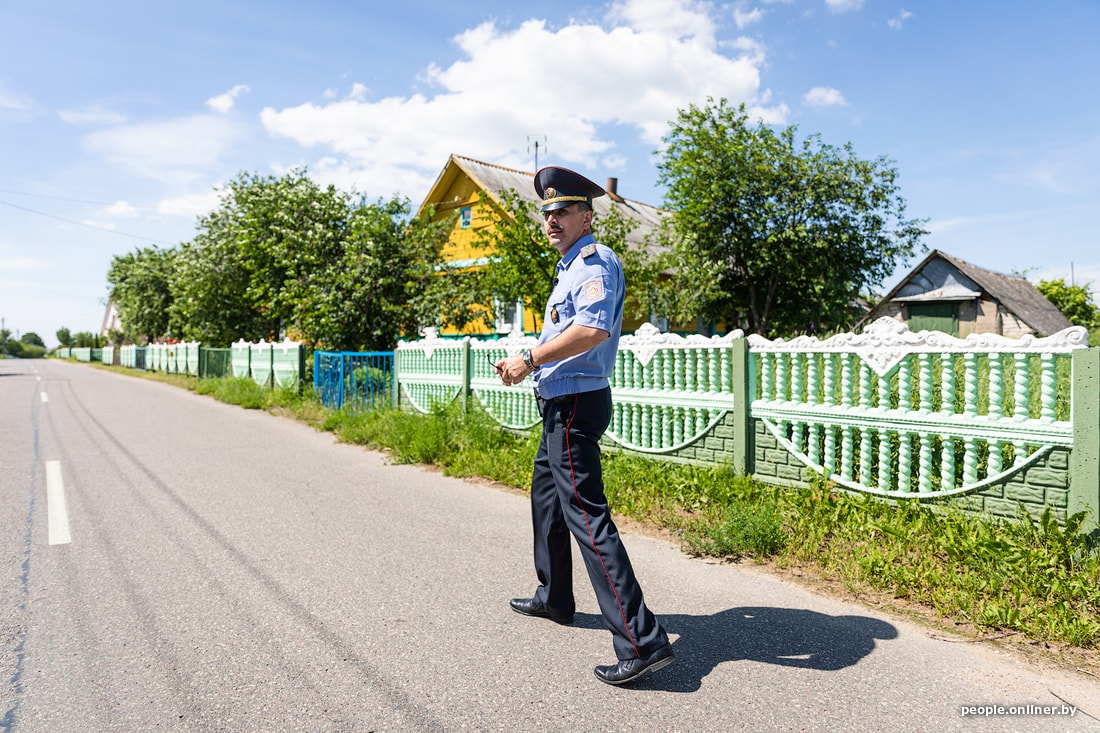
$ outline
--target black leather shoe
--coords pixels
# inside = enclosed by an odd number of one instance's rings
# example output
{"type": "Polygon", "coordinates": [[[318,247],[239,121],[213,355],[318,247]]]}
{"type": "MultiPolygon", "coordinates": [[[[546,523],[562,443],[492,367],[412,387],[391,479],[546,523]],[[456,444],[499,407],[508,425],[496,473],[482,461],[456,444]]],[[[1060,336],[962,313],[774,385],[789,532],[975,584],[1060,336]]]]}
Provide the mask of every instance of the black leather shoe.
{"type": "Polygon", "coordinates": [[[600,681],[613,685],[622,685],[636,680],[644,674],[662,669],[672,664],[675,660],[675,655],[671,643],[667,645],[645,658],[636,658],[620,661],[615,665],[597,666],[594,670],[594,674],[600,681]]]}
{"type": "Polygon", "coordinates": [[[541,603],[533,599],[521,599],[517,598],[510,601],[511,608],[518,613],[529,616],[547,618],[559,624],[566,625],[572,624],[575,617],[571,614],[567,616],[561,616],[553,614],[541,603]]]}

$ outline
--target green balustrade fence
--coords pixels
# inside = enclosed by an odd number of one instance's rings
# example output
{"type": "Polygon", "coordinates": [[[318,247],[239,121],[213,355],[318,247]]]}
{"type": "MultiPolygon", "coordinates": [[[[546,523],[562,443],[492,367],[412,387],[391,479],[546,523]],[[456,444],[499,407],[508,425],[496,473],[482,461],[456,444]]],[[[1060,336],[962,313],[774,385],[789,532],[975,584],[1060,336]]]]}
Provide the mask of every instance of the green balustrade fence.
{"type": "MultiPolygon", "coordinates": [[[[883,317],[858,334],[842,334],[823,340],[812,337],[773,341],[737,332],[721,337],[663,335],[647,323],[633,335],[623,335],[612,379],[614,414],[604,442],[617,448],[678,461],[727,463],[761,480],[786,485],[804,485],[817,474],[848,490],[892,498],[951,500],[970,510],[1015,518],[1022,507],[1036,516],[1049,506],[1061,518],[1081,509],[1100,516],[1100,386],[1100,349],[1088,349],[1086,329],[1074,327],[1045,338],[1009,339],[985,333],[962,339],[936,332],[911,333],[902,323],[883,317]]],[[[421,413],[456,399],[468,399],[509,429],[528,429],[539,422],[530,380],[511,388],[501,384],[490,362],[534,346],[535,338],[519,334],[496,340],[426,338],[397,345],[398,404],[421,413]]]]}
{"type": "Polygon", "coordinates": [[[184,342],[172,344],[150,344],[144,347],[126,345],[98,350],[75,348],[56,351],[59,358],[71,358],[81,361],[101,361],[127,368],[211,378],[240,376],[252,378],[262,386],[299,388],[305,377],[305,347],[297,342],[285,341],[281,343],[260,343],[238,342],[230,348],[207,347],[198,342],[184,342]]]}
{"type": "MultiPolygon", "coordinates": [[[[971,511],[1016,518],[1021,508],[1036,516],[1048,507],[1060,518],[1085,509],[1094,522],[1100,514],[1100,348],[1088,348],[1086,330],[1076,326],[1045,338],[1012,339],[977,333],[962,340],[939,332],[910,332],[905,325],[884,316],[858,334],[771,340],[739,333],[713,337],[665,335],[649,324],[622,338],[611,381],[615,407],[604,442],[609,447],[679,462],[725,463],[760,480],[783,485],[803,485],[821,475],[845,490],[883,497],[951,501],[971,511]]],[[[322,352],[313,358],[315,385],[329,406],[369,409],[395,403],[402,409],[424,412],[459,399],[482,410],[510,430],[531,430],[539,421],[530,379],[517,386],[502,386],[491,363],[536,345],[535,338],[517,333],[502,339],[444,339],[430,333],[418,341],[400,341],[392,357],[381,353],[322,352]]],[[[82,361],[109,359],[125,367],[195,375],[249,377],[264,386],[301,386],[304,378],[305,350],[298,342],[256,343],[241,341],[224,350],[189,343],[58,350],[58,355],[82,361]]]]}

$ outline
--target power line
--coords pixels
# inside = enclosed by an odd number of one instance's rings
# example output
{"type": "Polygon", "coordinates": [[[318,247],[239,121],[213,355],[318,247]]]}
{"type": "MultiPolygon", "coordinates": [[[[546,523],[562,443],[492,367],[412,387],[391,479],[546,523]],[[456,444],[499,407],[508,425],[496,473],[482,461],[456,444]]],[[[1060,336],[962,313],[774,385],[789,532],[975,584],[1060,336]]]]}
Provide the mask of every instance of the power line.
{"type": "MultiPolygon", "coordinates": [[[[57,196],[30,193],[8,189],[0,188],[0,193],[19,196],[43,199],[102,206],[114,206],[118,201],[112,202],[98,201],[71,197],[57,196]]],[[[155,207],[135,205],[127,203],[126,205],[136,209],[155,210],[155,207]]]]}
{"type": "Polygon", "coordinates": [[[97,230],[116,235],[140,240],[155,244],[161,244],[167,246],[174,246],[159,239],[150,237],[128,233],[100,226],[58,216],[19,205],[9,202],[0,200],[0,205],[4,205],[19,210],[74,225],[97,230]]]}

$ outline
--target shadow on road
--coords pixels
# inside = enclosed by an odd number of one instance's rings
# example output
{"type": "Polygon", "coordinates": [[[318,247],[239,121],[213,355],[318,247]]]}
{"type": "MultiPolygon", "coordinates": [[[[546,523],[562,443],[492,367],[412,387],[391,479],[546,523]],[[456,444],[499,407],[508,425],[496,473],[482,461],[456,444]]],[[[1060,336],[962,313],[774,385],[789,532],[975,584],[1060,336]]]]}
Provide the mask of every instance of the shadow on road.
{"type": "MultiPolygon", "coordinates": [[[[897,629],[887,622],[864,616],[833,616],[809,610],[766,607],[740,607],[705,616],[674,614],[658,614],[669,635],[677,637],[673,644],[678,661],[665,671],[641,678],[635,686],[640,689],[658,689],[676,692],[698,691],[704,678],[721,662],[746,660],[791,667],[828,671],[836,671],[855,664],[874,650],[877,641],[897,638],[897,629]]],[[[584,628],[603,628],[602,617],[592,614],[577,614],[575,624],[584,628]]]]}

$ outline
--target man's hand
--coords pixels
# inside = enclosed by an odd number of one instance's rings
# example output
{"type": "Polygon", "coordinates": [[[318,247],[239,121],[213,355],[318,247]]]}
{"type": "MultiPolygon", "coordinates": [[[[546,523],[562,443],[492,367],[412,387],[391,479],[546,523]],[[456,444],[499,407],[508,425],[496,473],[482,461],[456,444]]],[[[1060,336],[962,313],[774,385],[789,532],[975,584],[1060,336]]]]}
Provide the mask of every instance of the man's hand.
{"type": "MultiPolygon", "coordinates": [[[[585,352],[607,339],[610,334],[602,329],[573,324],[548,342],[539,345],[530,351],[536,366],[562,360],[585,352]]],[[[526,365],[521,354],[495,362],[494,366],[506,386],[521,383],[531,372],[526,365]]]]}
{"type": "Polygon", "coordinates": [[[501,379],[503,384],[510,386],[521,382],[531,373],[524,362],[522,355],[516,355],[500,360],[494,365],[501,379]]]}

